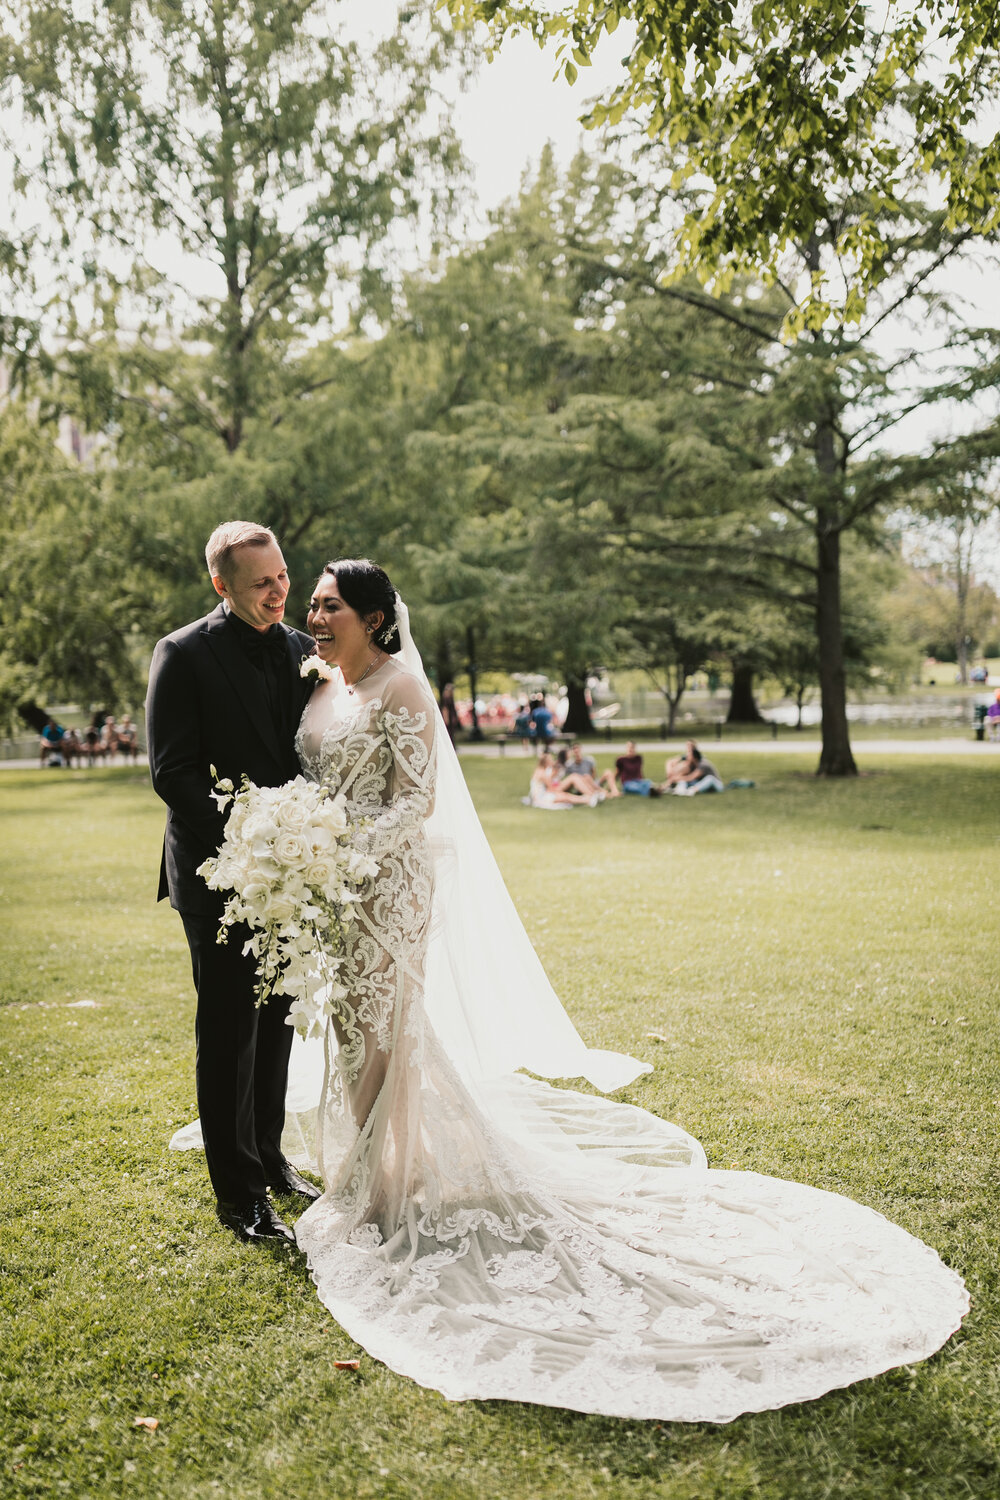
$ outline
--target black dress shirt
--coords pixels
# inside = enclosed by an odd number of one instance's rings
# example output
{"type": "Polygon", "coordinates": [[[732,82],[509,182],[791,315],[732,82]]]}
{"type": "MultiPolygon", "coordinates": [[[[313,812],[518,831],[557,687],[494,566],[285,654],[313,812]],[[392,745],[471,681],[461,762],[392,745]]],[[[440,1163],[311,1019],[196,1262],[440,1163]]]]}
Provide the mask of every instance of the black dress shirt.
{"type": "Polygon", "coordinates": [[[276,623],[263,632],[258,630],[226,607],[227,625],[235,634],[246,657],[260,678],[262,703],[269,715],[274,728],[280,739],[286,739],[291,732],[291,683],[289,679],[287,641],[286,635],[276,623]]]}

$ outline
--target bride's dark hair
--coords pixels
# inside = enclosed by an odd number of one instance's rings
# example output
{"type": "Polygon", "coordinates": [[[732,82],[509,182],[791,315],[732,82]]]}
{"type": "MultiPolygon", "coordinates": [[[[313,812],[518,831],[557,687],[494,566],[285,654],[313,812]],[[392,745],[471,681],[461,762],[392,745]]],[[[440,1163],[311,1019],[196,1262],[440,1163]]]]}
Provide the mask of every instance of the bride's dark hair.
{"type": "Polygon", "coordinates": [[[322,573],[332,575],[336,580],[339,592],[344,601],[363,618],[381,610],[384,620],[372,636],[372,642],[387,653],[394,654],[400,650],[400,640],[396,617],[396,592],[385,571],[370,559],[339,559],[326,564],[322,573]]]}

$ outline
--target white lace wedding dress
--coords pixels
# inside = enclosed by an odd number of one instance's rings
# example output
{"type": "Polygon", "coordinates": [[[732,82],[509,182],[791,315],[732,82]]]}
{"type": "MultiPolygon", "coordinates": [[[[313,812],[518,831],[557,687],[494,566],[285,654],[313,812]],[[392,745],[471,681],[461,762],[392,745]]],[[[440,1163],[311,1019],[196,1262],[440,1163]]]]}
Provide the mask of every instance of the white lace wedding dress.
{"type": "Polygon", "coordinates": [[[319,1121],[319,1165],[327,1190],[295,1226],[322,1301],[354,1340],[387,1365],[452,1399],[505,1398],[632,1418],[725,1422],[743,1413],[797,1402],[933,1353],[956,1330],[968,1305],[963,1283],[932,1250],[866,1207],[823,1191],[750,1173],[709,1170],[697,1141],[644,1111],[529,1079],[509,1064],[528,1058],[535,1071],[574,1070],[609,1088],[643,1070],[629,1060],[587,1051],[566,1020],[559,1053],[550,999],[537,990],[538,1039],[532,1035],[533,996],[519,992],[504,1002],[504,970],[519,959],[509,948],[473,971],[439,937],[480,880],[453,844],[434,834],[437,758],[453,755],[423,678],[388,660],[349,696],[339,681],[318,686],[304,715],[297,742],[305,772],[343,791],[379,869],[360,912],[343,973],[350,992],[326,1041],[326,1076],[319,1121]],[[474,971],[485,992],[460,996],[474,971]],[[463,1002],[478,1020],[462,1023],[463,1002]]]}

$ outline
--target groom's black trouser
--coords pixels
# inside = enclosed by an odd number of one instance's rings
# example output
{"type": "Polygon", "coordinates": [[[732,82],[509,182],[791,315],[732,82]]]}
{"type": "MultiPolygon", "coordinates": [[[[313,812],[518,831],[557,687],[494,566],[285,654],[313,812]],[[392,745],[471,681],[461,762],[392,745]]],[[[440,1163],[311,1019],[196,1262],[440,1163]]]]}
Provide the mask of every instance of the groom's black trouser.
{"type": "Polygon", "coordinates": [[[217,917],[181,912],[181,916],[190,950],[197,997],[196,1032],[196,1071],[197,1097],[209,1175],[218,1200],[241,1205],[265,1195],[267,1181],[276,1180],[283,1160],[280,1143],[283,1131],[288,1064],[294,1030],[284,1022],[291,1001],[286,996],[272,996],[258,1009],[254,1000],[255,959],[241,951],[250,933],[244,926],[231,927],[226,945],[216,942],[219,925],[217,917]]]}

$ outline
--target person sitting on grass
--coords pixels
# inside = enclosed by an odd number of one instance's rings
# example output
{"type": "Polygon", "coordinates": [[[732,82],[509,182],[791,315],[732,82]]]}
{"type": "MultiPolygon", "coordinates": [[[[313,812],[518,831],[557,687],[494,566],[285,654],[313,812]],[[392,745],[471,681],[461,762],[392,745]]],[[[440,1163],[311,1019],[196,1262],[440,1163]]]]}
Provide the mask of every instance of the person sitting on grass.
{"type": "Polygon", "coordinates": [[[592,793],[586,791],[580,778],[570,774],[561,780],[554,759],[547,751],[540,756],[532,776],[529,791],[530,805],[548,810],[576,806],[596,806],[604,797],[599,791],[592,793]]]}
{"type": "Polygon", "coordinates": [[[693,753],[696,749],[695,742],[689,738],[686,743],[684,752],[667,760],[665,768],[665,780],[660,786],[661,792],[667,793],[672,792],[679,783],[694,771],[696,763],[693,753]]]}
{"type": "Polygon", "coordinates": [[[638,753],[636,743],[631,740],[626,743],[624,755],[617,758],[615,765],[616,774],[621,785],[622,792],[628,795],[660,796],[660,789],[643,773],[643,756],[638,753]]]}
{"type": "MultiPolygon", "coordinates": [[[[577,776],[586,784],[590,785],[592,792],[603,791],[607,797],[614,798],[621,795],[614,773],[609,768],[598,776],[595,758],[583,754],[580,742],[576,741],[571,744],[568,756],[564,762],[567,773],[577,776]]],[[[561,760],[564,752],[560,752],[561,760]]]]}
{"type": "Polygon", "coordinates": [[[723,792],[724,786],[713,763],[707,759],[693,742],[691,742],[692,770],[684,776],[680,778],[674,788],[674,794],[689,796],[705,792],[723,792]]]}

